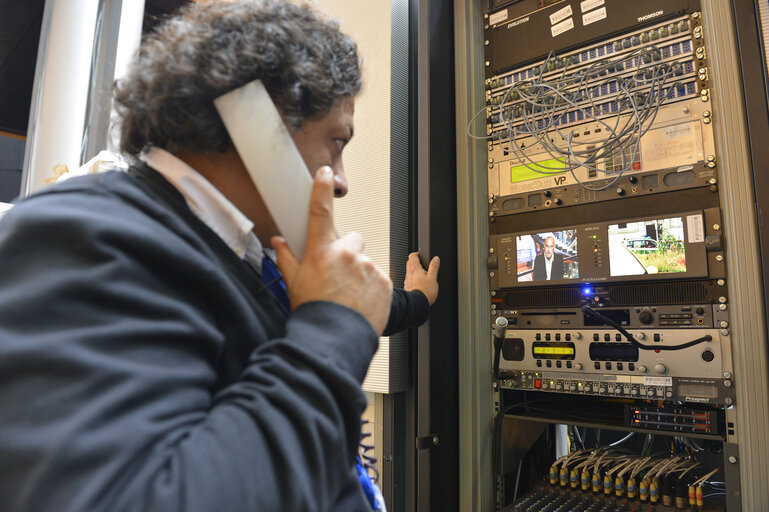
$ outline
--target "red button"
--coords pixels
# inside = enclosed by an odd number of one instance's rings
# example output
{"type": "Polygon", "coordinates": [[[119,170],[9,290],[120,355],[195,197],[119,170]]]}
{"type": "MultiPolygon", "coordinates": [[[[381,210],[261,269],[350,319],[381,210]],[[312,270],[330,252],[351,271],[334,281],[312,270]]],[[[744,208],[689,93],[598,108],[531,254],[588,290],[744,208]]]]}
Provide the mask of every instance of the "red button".
{"type": "Polygon", "coordinates": [[[537,389],[541,388],[542,384],[542,383],[541,379],[535,379],[534,382],[534,387],[537,389]]]}

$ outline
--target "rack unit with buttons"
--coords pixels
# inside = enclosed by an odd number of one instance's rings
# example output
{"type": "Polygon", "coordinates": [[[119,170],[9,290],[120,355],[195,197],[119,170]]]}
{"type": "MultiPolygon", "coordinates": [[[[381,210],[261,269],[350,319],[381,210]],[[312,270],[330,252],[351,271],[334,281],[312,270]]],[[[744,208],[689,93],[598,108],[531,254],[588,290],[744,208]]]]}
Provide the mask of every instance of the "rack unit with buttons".
{"type": "MultiPolygon", "coordinates": [[[[651,398],[669,401],[730,405],[734,403],[735,395],[733,386],[730,338],[727,330],[711,329],[697,330],[697,336],[709,335],[713,340],[677,351],[642,350],[625,340],[622,334],[604,330],[552,331],[519,330],[507,329],[501,348],[499,368],[502,379],[501,388],[641,398],[651,398]]],[[[692,338],[688,330],[657,329],[645,331],[630,330],[636,339],[667,345],[681,344],[692,338]]]]}

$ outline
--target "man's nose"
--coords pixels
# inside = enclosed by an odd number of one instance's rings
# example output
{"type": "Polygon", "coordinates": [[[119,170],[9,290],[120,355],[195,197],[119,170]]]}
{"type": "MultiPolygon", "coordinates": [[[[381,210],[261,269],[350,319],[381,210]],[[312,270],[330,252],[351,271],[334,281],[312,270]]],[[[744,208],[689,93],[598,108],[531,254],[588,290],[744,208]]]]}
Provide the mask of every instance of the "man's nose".
{"type": "Polygon", "coordinates": [[[340,198],[345,196],[348,192],[348,185],[345,172],[343,166],[340,164],[339,166],[334,168],[334,189],[335,197],[340,198]]]}

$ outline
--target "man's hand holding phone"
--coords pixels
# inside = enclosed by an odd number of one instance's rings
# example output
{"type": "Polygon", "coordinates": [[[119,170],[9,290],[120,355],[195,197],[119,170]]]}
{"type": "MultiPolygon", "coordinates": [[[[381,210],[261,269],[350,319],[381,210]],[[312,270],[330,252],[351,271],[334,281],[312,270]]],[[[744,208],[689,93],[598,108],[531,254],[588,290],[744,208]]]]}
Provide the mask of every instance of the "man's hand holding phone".
{"type": "Polygon", "coordinates": [[[307,245],[301,262],[296,258],[282,237],[273,237],[272,244],[277,253],[277,263],[286,283],[292,310],[307,302],[316,301],[330,301],[346,306],[359,312],[368,320],[377,334],[382,334],[389,317],[392,298],[392,282],[363,252],[364,242],[360,233],[352,232],[340,238],[336,236],[333,220],[334,181],[332,169],[323,166],[315,175],[311,197],[307,245]]]}

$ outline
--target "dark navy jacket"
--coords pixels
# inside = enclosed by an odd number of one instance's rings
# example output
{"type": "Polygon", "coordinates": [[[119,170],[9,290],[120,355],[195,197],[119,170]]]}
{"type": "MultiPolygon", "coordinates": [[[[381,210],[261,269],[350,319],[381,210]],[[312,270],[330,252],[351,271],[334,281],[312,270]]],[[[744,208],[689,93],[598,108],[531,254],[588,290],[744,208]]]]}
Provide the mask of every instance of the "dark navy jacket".
{"type": "MultiPolygon", "coordinates": [[[[342,511],[367,509],[353,468],[365,398],[359,387],[379,341],[370,325],[359,313],[328,301],[303,304],[285,321],[257,275],[190,211],[181,195],[157,173],[147,167],[77,178],[49,188],[21,202],[0,221],[0,511],[70,511],[342,511]]],[[[422,293],[395,291],[388,332],[424,322],[430,306],[422,293]]]]}

